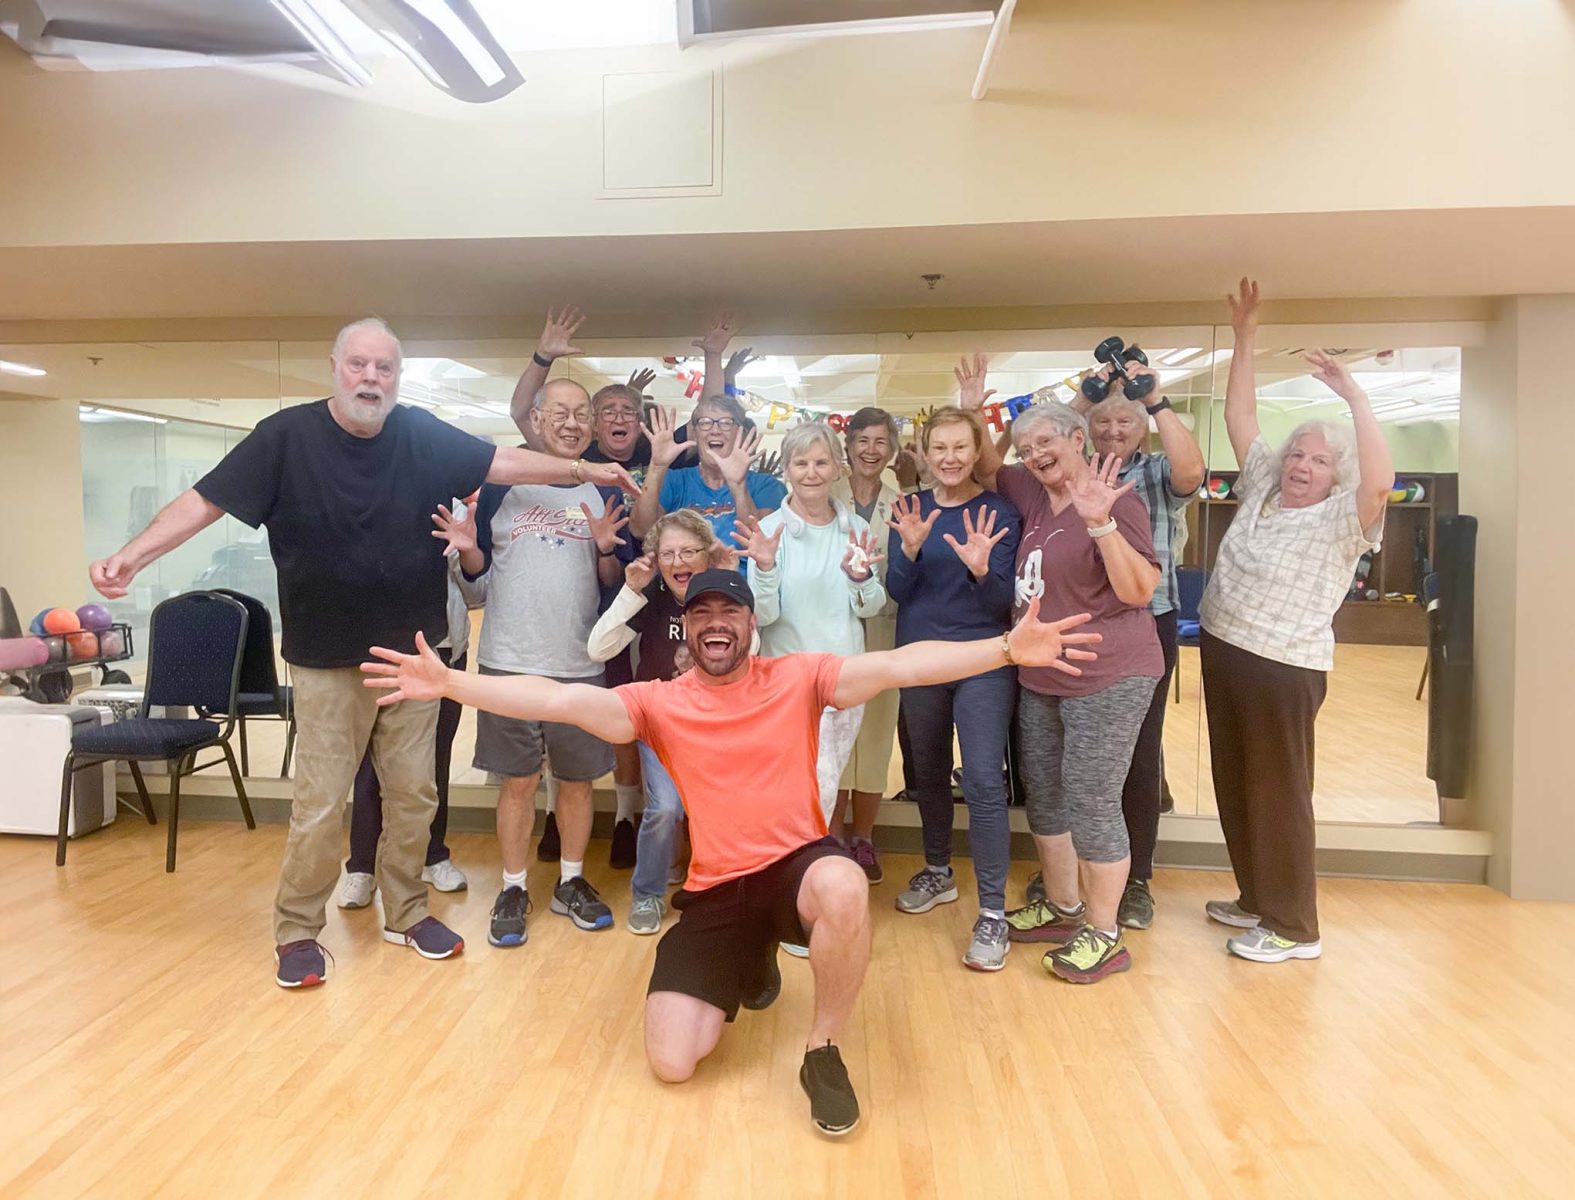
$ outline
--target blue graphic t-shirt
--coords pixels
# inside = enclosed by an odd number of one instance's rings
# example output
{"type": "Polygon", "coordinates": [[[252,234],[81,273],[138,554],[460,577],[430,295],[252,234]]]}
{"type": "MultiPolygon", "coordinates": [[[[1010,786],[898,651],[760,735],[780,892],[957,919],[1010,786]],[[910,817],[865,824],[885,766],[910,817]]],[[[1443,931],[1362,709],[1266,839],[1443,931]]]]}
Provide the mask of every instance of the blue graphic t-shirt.
{"type": "MultiPolygon", "coordinates": [[[[736,526],[736,508],[731,494],[726,485],[714,489],[706,485],[698,467],[669,470],[663,482],[659,503],[665,512],[673,512],[681,508],[691,508],[705,516],[720,541],[728,547],[737,547],[731,536],[736,526]]],[[[779,508],[786,496],[786,489],[781,481],[772,476],[750,471],[746,476],[745,485],[752,502],[763,513],[779,508]]]]}

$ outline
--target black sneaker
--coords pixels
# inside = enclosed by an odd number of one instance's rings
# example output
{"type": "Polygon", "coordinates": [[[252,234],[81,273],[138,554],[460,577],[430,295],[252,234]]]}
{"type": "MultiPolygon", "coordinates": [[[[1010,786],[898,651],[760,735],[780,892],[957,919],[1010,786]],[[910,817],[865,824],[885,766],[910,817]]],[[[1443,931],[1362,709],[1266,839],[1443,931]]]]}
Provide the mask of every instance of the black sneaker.
{"type": "Polygon", "coordinates": [[[409,946],[417,951],[424,958],[438,960],[449,958],[462,953],[464,948],[463,939],[434,917],[429,916],[402,931],[385,927],[383,931],[384,940],[392,943],[409,946]]]}
{"type": "Polygon", "coordinates": [[[528,894],[521,887],[511,886],[501,891],[495,901],[491,913],[488,940],[490,944],[500,947],[512,947],[524,944],[528,938],[526,918],[532,907],[528,894]]]}
{"type": "Polygon", "coordinates": [[[1118,924],[1124,927],[1135,929],[1148,929],[1152,924],[1154,917],[1154,901],[1147,881],[1128,878],[1118,911],[1118,924]]]}
{"type": "Polygon", "coordinates": [[[828,1135],[841,1136],[851,1131],[858,1123],[860,1114],[857,1100],[837,1047],[829,1042],[824,1046],[806,1052],[800,1074],[800,1082],[811,1103],[811,1118],[817,1128],[828,1135]]]}
{"type": "Polygon", "coordinates": [[[540,862],[558,862],[561,857],[561,842],[555,813],[549,812],[546,816],[542,834],[538,843],[537,858],[540,862]]]}
{"type": "Polygon", "coordinates": [[[612,835],[609,862],[614,869],[632,869],[636,863],[637,832],[633,821],[627,819],[616,822],[612,835]]]}
{"type": "Polygon", "coordinates": [[[1028,906],[1040,902],[1048,902],[1048,897],[1044,883],[1042,871],[1036,871],[1029,879],[1026,886],[1026,898],[1028,906]]]}
{"type": "Polygon", "coordinates": [[[748,1010],[755,1011],[766,1009],[778,999],[781,991],[782,979],[777,959],[777,943],[771,943],[768,948],[762,981],[755,993],[741,999],[742,1007],[748,1010]]]}
{"type": "Polygon", "coordinates": [[[601,899],[595,888],[583,876],[577,876],[567,881],[559,883],[554,890],[550,908],[553,913],[568,916],[578,928],[589,931],[610,928],[613,922],[612,914],[609,908],[601,899]]]}
{"type": "Polygon", "coordinates": [[[283,988],[301,988],[321,985],[326,979],[326,967],[323,948],[313,939],[307,939],[276,946],[276,983],[283,988]]]}

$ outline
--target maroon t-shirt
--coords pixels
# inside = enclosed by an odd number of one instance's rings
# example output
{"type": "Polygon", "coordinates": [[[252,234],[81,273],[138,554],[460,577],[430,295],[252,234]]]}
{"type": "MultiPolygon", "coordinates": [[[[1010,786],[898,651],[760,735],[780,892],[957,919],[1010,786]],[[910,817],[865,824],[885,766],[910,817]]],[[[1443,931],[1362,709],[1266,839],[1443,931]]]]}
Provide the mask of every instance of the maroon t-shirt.
{"type": "MultiPolygon", "coordinates": [[[[1068,697],[1089,696],[1125,677],[1162,675],[1164,660],[1149,607],[1124,604],[1110,585],[1098,539],[1088,536],[1087,527],[1072,504],[1054,515],[1047,491],[1024,465],[1003,466],[997,477],[996,491],[1020,510],[1022,523],[1016,562],[1014,620],[1021,618],[1032,596],[1040,596],[1040,620],[1052,621],[1086,611],[1093,619],[1078,632],[1099,632],[1104,640],[1091,648],[1100,656],[1093,662],[1077,662],[1084,674],[1074,677],[1048,667],[1019,667],[1020,685],[1041,694],[1068,697]]],[[[1119,496],[1111,511],[1121,535],[1146,560],[1158,567],[1146,506],[1133,492],[1119,496]]]]}

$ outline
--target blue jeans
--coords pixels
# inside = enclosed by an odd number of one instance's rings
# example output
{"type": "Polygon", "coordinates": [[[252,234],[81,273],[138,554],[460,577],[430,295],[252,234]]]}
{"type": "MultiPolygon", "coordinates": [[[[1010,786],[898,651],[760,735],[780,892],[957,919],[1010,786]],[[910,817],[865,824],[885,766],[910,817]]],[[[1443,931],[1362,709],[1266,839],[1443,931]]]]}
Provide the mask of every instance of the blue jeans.
{"type": "Polygon", "coordinates": [[[1006,878],[1010,854],[1010,829],[1003,767],[1017,698],[1016,672],[1009,667],[946,684],[901,689],[901,711],[909,733],[914,781],[908,792],[917,803],[922,822],[925,859],[930,866],[943,867],[950,865],[953,821],[952,772],[952,733],[955,726],[962,757],[962,787],[969,814],[969,839],[977,879],[980,908],[1004,911],[1006,878]]]}
{"type": "Polygon", "coordinates": [[[685,818],[681,798],[674,782],[656,754],[644,742],[636,742],[641,764],[644,792],[644,809],[637,836],[637,860],[631,883],[634,899],[665,896],[673,860],[677,823],[685,818]]]}

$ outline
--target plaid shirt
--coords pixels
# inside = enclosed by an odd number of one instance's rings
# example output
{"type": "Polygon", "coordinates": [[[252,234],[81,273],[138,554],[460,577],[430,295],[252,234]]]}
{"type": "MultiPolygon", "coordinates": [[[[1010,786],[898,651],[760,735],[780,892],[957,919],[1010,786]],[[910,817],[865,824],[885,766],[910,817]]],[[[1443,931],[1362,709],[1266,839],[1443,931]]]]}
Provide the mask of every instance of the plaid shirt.
{"type": "Polygon", "coordinates": [[[1172,489],[1171,462],[1165,453],[1147,454],[1140,450],[1123,465],[1118,477],[1124,482],[1135,477],[1134,491],[1147,507],[1154,548],[1159,559],[1162,573],[1149,608],[1155,616],[1174,610],[1178,595],[1176,570],[1177,560],[1185,546],[1188,532],[1183,515],[1185,509],[1198,494],[1201,487],[1184,496],[1177,496],[1172,489]]]}
{"type": "Polygon", "coordinates": [[[1380,544],[1383,513],[1369,530],[1361,528],[1354,490],[1337,490],[1320,503],[1290,510],[1279,505],[1279,457],[1261,436],[1253,442],[1239,477],[1239,506],[1224,536],[1200,606],[1203,628],[1217,638],[1269,660],[1319,671],[1332,670],[1334,645],[1331,623],[1347,592],[1359,556],[1380,544]]]}

